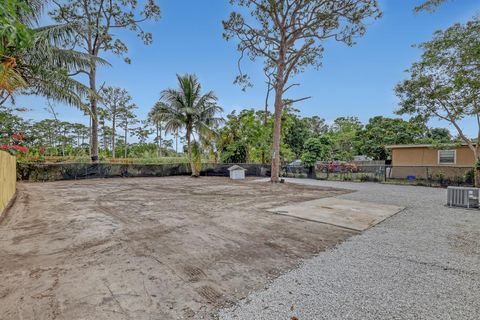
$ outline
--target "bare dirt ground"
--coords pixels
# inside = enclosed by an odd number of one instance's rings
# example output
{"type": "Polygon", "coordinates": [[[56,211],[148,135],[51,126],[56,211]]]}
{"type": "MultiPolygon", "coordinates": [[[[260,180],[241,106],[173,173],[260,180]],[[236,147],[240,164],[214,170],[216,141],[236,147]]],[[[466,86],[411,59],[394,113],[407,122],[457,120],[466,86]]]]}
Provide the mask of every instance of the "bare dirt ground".
{"type": "Polygon", "coordinates": [[[19,184],[17,201],[0,224],[0,319],[185,319],[202,316],[209,318],[212,311],[247,296],[248,292],[262,288],[268,281],[296,266],[301,260],[337,244],[356,232],[325,224],[311,222],[267,212],[268,208],[347,193],[345,190],[289,184],[275,185],[250,181],[233,182],[224,178],[209,178],[169,177],[71,181],[33,184],[19,184]]]}

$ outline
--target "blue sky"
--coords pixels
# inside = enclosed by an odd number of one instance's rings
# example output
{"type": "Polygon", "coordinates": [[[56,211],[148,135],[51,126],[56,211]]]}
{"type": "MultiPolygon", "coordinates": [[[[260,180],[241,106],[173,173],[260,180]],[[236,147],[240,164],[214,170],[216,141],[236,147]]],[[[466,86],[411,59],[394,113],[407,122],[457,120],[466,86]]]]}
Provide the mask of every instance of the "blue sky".
{"type": "MultiPolygon", "coordinates": [[[[413,44],[431,39],[432,33],[436,30],[445,28],[456,22],[463,22],[480,13],[480,1],[468,0],[456,0],[448,2],[433,13],[413,14],[412,9],[423,0],[380,0],[383,18],[369,23],[366,35],[358,40],[353,48],[333,41],[327,42],[323,62],[323,67],[319,70],[310,69],[293,80],[302,85],[289,92],[288,98],[313,97],[297,106],[303,116],[319,115],[329,122],[340,116],[357,116],[365,122],[374,115],[392,116],[397,104],[397,99],[393,91],[394,86],[407,76],[404,71],[419,57],[419,49],[411,48],[413,44]]],[[[162,19],[157,22],[148,22],[143,25],[144,29],[153,32],[154,43],[147,47],[131,33],[125,33],[125,39],[129,46],[129,57],[133,60],[131,65],[125,64],[122,59],[109,55],[103,56],[112,63],[112,67],[100,69],[98,83],[122,87],[129,91],[138,107],[138,114],[142,119],[158,99],[163,88],[176,87],[176,73],[197,73],[205,90],[215,91],[226,113],[245,108],[261,108],[265,97],[265,87],[261,63],[247,63],[245,67],[256,86],[243,93],[240,87],[233,84],[237,69],[236,64],[238,57],[234,42],[226,42],[222,37],[222,19],[226,19],[232,9],[227,0],[156,0],[162,11],[162,19]]],[[[17,97],[17,105],[33,110],[23,116],[34,119],[49,117],[44,109],[45,102],[42,98],[26,97],[17,97]]],[[[56,108],[62,120],[88,124],[88,118],[71,107],[57,104],[56,108]]],[[[475,135],[475,128],[467,123],[467,134],[475,135]]],[[[434,126],[446,126],[446,124],[435,122],[434,126]]]]}

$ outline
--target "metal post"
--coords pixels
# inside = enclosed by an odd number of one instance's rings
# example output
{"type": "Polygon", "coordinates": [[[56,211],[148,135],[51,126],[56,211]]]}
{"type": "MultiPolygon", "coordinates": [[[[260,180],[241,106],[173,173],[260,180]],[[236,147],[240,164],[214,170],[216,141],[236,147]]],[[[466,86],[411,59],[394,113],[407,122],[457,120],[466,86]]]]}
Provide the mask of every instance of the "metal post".
{"type": "Polygon", "coordinates": [[[429,176],[428,167],[425,167],[426,171],[426,179],[428,182],[430,187],[431,186],[432,186],[429,176]]]}

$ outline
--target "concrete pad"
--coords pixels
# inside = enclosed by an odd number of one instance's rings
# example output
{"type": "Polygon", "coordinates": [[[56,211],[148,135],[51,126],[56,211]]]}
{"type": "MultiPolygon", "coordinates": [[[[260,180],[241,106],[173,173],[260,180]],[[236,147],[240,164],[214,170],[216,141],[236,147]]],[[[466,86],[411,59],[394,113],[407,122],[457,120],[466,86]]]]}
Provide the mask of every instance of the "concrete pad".
{"type": "Polygon", "coordinates": [[[275,213],[299,218],[312,221],[329,224],[359,231],[363,231],[375,225],[404,209],[403,207],[373,203],[356,201],[330,197],[328,198],[318,199],[294,204],[270,209],[267,211],[275,213]]]}

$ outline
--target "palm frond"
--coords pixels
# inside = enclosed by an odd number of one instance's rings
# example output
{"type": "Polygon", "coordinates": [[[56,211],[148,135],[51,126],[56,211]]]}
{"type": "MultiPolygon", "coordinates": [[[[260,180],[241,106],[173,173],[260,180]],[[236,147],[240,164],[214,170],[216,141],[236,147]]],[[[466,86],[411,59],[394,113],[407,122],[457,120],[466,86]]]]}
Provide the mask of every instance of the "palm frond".
{"type": "Polygon", "coordinates": [[[45,46],[36,46],[32,50],[33,54],[29,54],[28,59],[30,63],[34,63],[43,61],[43,63],[55,68],[60,68],[72,73],[81,70],[88,70],[93,62],[100,65],[111,66],[108,62],[103,59],[96,57],[77,51],[45,46]]]}
{"type": "Polygon", "coordinates": [[[16,70],[14,66],[4,62],[0,63],[0,91],[5,91],[10,94],[16,90],[20,88],[25,87],[27,83],[26,82],[20,73],[16,70]]]}
{"type": "MultiPolygon", "coordinates": [[[[53,25],[45,26],[34,29],[34,36],[32,44],[27,48],[21,51],[15,52],[18,62],[15,70],[25,81],[26,86],[22,92],[29,94],[38,94],[54,100],[60,101],[75,106],[84,111],[88,112],[88,110],[83,102],[93,94],[98,96],[96,92],[91,92],[89,88],[73,78],[69,76],[90,69],[92,63],[102,65],[110,65],[106,60],[84,53],[72,50],[68,50],[61,47],[67,40],[71,40],[74,35],[72,25],[65,24],[63,25],[53,25]]],[[[33,0],[28,4],[37,10],[41,9],[45,1],[38,0],[33,0]]],[[[26,13],[24,19],[33,19],[34,16],[31,17],[26,13]]]]}
{"type": "Polygon", "coordinates": [[[34,29],[33,30],[38,38],[45,39],[49,43],[54,46],[60,47],[68,40],[72,39],[75,35],[74,29],[76,25],[70,24],[55,24],[53,25],[42,26],[34,29]]]}
{"type": "Polygon", "coordinates": [[[89,108],[85,105],[84,101],[90,97],[91,91],[88,87],[70,77],[64,72],[62,70],[58,70],[38,67],[32,67],[29,71],[33,70],[34,71],[26,76],[28,86],[23,91],[23,93],[40,95],[50,99],[66,103],[70,105],[75,106],[81,110],[90,113],[89,108]]]}
{"type": "Polygon", "coordinates": [[[40,17],[49,1],[47,0],[23,0],[26,5],[30,10],[20,10],[18,14],[21,22],[32,27],[39,24],[40,17]]]}
{"type": "Polygon", "coordinates": [[[167,131],[171,132],[175,132],[180,129],[191,127],[200,140],[211,139],[216,135],[216,129],[223,119],[215,115],[224,110],[216,104],[217,98],[214,92],[210,91],[203,95],[201,93],[201,86],[198,78],[194,75],[177,75],[178,85],[178,89],[168,89],[162,91],[160,100],[156,105],[158,112],[162,114],[162,120],[167,131]]]}
{"type": "Polygon", "coordinates": [[[70,72],[88,68],[92,62],[105,66],[110,66],[110,63],[103,59],[89,54],[73,50],[62,49],[61,46],[64,40],[73,36],[73,33],[70,32],[72,26],[64,25],[54,25],[36,29],[34,41],[31,48],[28,50],[27,55],[31,60],[36,60],[48,63],[55,67],[67,69],[70,72]]]}

